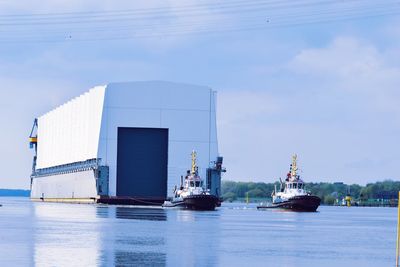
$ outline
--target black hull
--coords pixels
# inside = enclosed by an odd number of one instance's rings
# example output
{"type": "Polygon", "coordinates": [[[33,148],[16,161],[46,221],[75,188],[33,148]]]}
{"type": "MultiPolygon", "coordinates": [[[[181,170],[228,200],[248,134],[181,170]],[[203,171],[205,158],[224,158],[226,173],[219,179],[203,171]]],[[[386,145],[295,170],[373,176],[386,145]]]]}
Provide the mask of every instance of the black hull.
{"type": "Polygon", "coordinates": [[[172,201],[168,203],[164,203],[162,207],[169,208],[178,208],[196,210],[215,210],[215,208],[220,206],[221,205],[221,201],[218,197],[211,195],[191,195],[193,196],[188,196],[183,199],[183,201],[172,201]]]}
{"type": "Polygon", "coordinates": [[[219,198],[217,203],[217,207],[221,207],[223,200],[222,198],[219,198]]]}
{"type": "Polygon", "coordinates": [[[184,198],[184,201],[186,208],[196,210],[214,210],[218,206],[219,202],[220,201],[218,197],[211,195],[191,195],[193,196],[188,196],[184,198]]]}
{"type": "Polygon", "coordinates": [[[257,209],[264,209],[277,208],[291,210],[295,211],[314,212],[316,211],[320,204],[321,200],[319,197],[315,196],[297,196],[291,198],[287,201],[279,203],[274,203],[270,206],[258,206],[257,209]]]}

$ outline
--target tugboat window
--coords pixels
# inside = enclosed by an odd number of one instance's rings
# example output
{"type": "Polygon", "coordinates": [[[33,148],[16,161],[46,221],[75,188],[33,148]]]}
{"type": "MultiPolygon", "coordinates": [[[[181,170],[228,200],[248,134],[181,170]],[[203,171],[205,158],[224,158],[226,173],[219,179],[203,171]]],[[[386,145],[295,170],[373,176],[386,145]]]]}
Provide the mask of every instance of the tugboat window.
{"type": "Polygon", "coordinates": [[[297,184],[295,183],[293,185],[295,190],[297,188],[297,184]]]}
{"type": "Polygon", "coordinates": [[[192,187],[194,186],[194,182],[192,180],[190,183],[191,188],[192,187]]]}
{"type": "Polygon", "coordinates": [[[200,182],[198,180],[196,183],[196,187],[200,187],[200,182]]]}

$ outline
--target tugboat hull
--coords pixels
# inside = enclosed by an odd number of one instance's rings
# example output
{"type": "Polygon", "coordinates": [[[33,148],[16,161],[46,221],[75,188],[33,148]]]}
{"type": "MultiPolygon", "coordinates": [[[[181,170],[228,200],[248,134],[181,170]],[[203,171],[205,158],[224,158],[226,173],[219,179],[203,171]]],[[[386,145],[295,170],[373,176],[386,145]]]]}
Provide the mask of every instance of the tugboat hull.
{"type": "Polygon", "coordinates": [[[185,197],[183,201],[184,201],[185,205],[188,209],[199,210],[215,210],[215,208],[219,205],[220,201],[221,200],[217,197],[213,195],[207,195],[203,194],[205,195],[193,195],[185,197]]]}
{"type": "Polygon", "coordinates": [[[261,209],[278,208],[296,211],[312,212],[316,211],[320,204],[321,200],[319,197],[315,196],[311,196],[307,195],[308,196],[296,196],[289,199],[289,200],[278,203],[274,203],[270,206],[258,206],[257,209],[261,209]]]}
{"type": "Polygon", "coordinates": [[[211,195],[192,195],[186,197],[182,200],[173,200],[169,202],[165,202],[162,206],[162,207],[167,208],[178,208],[196,210],[215,210],[215,208],[220,206],[221,205],[221,201],[218,197],[211,195]]]}
{"type": "Polygon", "coordinates": [[[180,200],[181,201],[165,201],[163,205],[161,206],[164,208],[185,208],[185,204],[184,201],[180,200]]]}

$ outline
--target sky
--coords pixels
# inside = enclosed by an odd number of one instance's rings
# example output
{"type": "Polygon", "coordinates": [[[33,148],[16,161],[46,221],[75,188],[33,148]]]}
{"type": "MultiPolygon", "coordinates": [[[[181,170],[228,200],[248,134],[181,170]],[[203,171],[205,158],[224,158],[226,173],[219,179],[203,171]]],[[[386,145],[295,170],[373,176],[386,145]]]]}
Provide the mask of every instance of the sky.
{"type": "Polygon", "coordinates": [[[27,138],[35,118],[95,86],[120,81],[164,80],[209,86],[218,92],[217,116],[219,148],[227,170],[223,180],[272,182],[285,175],[288,170],[292,154],[297,153],[302,176],[308,182],[339,182],[364,184],[387,179],[398,180],[400,120],[400,2],[392,0],[382,1],[356,0],[342,1],[278,0],[186,1],[60,1],[36,0],[24,1],[0,0],[0,117],[2,124],[0,135],[2,142],[0,188],[29,188],[33,151],[29,149],[27,138]]]}

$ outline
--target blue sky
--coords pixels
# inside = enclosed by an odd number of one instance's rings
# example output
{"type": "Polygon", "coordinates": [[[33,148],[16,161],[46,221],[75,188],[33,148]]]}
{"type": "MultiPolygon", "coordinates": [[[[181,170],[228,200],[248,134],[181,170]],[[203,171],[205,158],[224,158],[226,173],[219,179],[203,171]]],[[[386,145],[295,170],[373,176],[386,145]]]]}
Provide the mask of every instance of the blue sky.
{"type": "Polygon", "coordinates": [[[0,84],[0,118],[2,122],[1,138],[2,142],[0,188],[29,188],[29,177],[33,153],[28,148],[27,138],[34,118],[96,85],[117,81],[162,80],[207,85],[218,91],[218,126],[219,146],[228,170],[224,178],[231,180],[272,182],[285,174],[292,154],[297,152],[304,178],[308,181],[339,181],[364,184],[378,180],[399,178],[398,169],[400,125],[400,7],[396,1],[290,1],[146,1],[146,4],[136,1],[16,1],[6,0],[0,2],[0,84]],[[92,17],[109,18],[106,22],[91,21],[92,17]]]}

